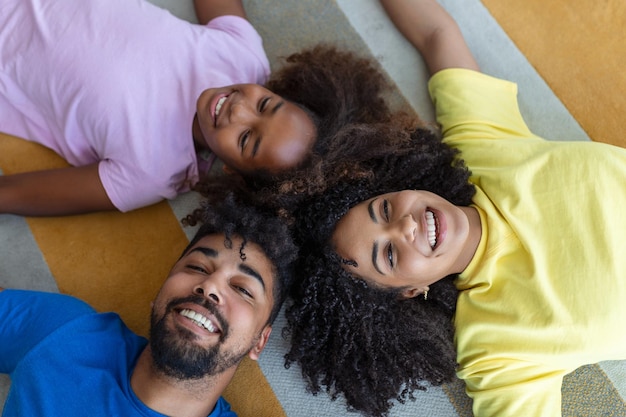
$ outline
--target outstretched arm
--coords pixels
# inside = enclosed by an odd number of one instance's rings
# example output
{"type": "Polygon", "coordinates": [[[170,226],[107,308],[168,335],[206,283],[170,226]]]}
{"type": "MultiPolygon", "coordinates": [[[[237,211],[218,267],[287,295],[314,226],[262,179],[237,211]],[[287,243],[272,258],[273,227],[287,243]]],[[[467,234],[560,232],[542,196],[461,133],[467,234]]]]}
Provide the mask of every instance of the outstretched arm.
{"type": "Polygon", "coordinates": [[[194,6],[197,18],[200,24],[204,25],[214,18],[223,15],[234,15],[246,18],[245,11],[241,0],[194,0],[194,6]]]}
{"type": "Polygon", "coordinates": [[[479,71],[479,67],[467,45],[457,24],[444,8],[438,4],[436,0],[379,0],[396,27],[404,36],[420,53],[425,61],[431,75],[444,68],[465,68],[479,71]]]}
{"type": "Polygon", "coordinates": [[[23,173],[12,175],[0,176],[0,213],[8,213],[29,216],[52,216],[76,214],[116,209],[108,197],[99,177],[98,164],[93,164],[82,167],[72,167],[23,173]]]}

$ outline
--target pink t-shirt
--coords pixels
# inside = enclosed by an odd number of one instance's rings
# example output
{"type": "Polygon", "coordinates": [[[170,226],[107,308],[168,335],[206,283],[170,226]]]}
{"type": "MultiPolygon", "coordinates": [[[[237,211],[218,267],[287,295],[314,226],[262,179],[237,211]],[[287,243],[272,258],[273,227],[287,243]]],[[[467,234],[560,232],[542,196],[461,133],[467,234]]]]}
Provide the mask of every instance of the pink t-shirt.
{"type": "Polygon", "coordinates": [[[79,166],[99,162],[100,177],[110,199],[119,210],[126,211],[154,203],[164,198],[173,198],[198,180],[198,165],[191,134],[191,128],[198,96],[204,89],[240,83],[265,83],[269,74],[269,64],[259,35],[245,19],[233,16],[218,17],[205,26],[188,23],[143,0],[1,0],[0,5],[0,131],[31,140],[53,149],[73,165],[79,166]]]}

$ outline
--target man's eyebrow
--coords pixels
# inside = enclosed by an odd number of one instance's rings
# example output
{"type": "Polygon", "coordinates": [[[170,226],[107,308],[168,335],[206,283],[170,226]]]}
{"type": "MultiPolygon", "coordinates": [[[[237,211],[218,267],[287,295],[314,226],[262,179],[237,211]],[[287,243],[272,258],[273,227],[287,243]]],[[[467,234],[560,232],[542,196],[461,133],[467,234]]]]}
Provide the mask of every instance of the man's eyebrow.
{"type": "Polygon", "coordinates": [[[265,291],[265,285],[264,281],[262,277],[256,270],[249,266],[245,264],[240,264],[239,266],[239,270],[245,274],[251,276],[257,280],[261,285],[264,291],[265,291]]]}
{"type": "MultiPolygon", "coordinates": [[[[261,285],[265,292],[265,283],[262,277],[256,270],[249,266],[244,264],[239,264],[239,270],[245,274],[250,276],[256,279],[261,285]]],[[[214,258],[218,258],[218,251],[208,247],[197,247],[188,252],[188,254],[195,252],[199,252],[208,257],[214,258]]]]}
{"type": "MultiPolygon", "coordinates": [[[[255,157],[258,152],[259,147],[261,142],[263,138],[262,136],[258,136],[256,141],[251,152],[251,157],[255,157]]],[[[285,104],[285,100],[282,100],[276,104],[270,111],[271,115],[273,115],[285,104]]]]}
{"type": "Polygon", "coordinates": [[[215,258],[219,257],[218,256],[218,251],[208,247],[198,247],[191,249],[188,254],[190,254],[194,252],[199,252],[208,257],[215,258]]]}

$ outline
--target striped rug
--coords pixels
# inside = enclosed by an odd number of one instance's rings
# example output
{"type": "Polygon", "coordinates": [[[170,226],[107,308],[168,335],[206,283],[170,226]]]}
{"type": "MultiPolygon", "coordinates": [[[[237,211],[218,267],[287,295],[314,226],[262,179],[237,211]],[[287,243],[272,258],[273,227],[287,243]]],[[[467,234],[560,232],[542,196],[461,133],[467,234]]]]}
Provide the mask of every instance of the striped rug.
{"type": "MultiPolygon", "coordinates": [[[[619,117],[626,112],[626,77],[622,74],[626,63],[626,4],[621,0],[482,0],[444,0],[440,1],[458,21],[484,72],[519,83],[522,113],[533,131],[551,140],[594,140],[626,146],[619,117]]],[[[198,197],[190,194],[127,214],[104,213],[58,218],[27,218],[0,214],[0,286],[68,293],[84,299],[100,311],[116,311],[138,333],[146,335],[150,301],[194,230],[181,227],[179,219],[194,208],[198,197]]],[[[396,107],[411,107],[424,118],[432,120],[432,110],[425,88],[427,77],[423,64],[409,45],[393,29],[376,0],[283,0],[270,9],[264,0],[243,0],[250,19],[263,35],[271,63],[291,52],[320,41],[333,42],[376,57],[398,89],[390,98],[396,107]]],[[[350,415],[341,399],[332,403],[326,395],[312,396],[306,392],[297,367],[285,370],[282,359],[288,344],[279,334],[285,319],[280,315],[270,341],[259,362],[244,361],[225,395],[241,417],[298,417],[350,415]]],[[[563,416],[626,416],[626,360],[583,367],[566,378],[563,388],[563,416]]],[[[395,406],[390,415],[399,417],[430,416],[442,417],[471,416],[471,403],[465,395],[461,381],[417,394],[417,401],[395,406]]],[[[6,175],[29,170],[62,166],[66,163],[50,151],[17,138],[0,134],[0,173],[6,175]]],[[[150,0],[182,18],[193,20],[193,0],[150,0]]],[[[6,395],[10,382],[4,375],[0,380],[0,399],[6,395]]]]}

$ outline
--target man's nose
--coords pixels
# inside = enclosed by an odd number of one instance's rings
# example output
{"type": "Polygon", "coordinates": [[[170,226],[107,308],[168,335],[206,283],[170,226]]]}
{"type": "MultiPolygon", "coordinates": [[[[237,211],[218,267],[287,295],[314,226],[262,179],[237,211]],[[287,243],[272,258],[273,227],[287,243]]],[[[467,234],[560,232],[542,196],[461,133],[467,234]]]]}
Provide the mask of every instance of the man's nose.
{"type": "Polygon", "coordinates": [[[207,276],[200,282],[195,286],[193,290],[195,294],[200,295],[214,302],[219,305],[224,301],[223,291],[226,284],[225,279],[216,271],[207,276]]]}

